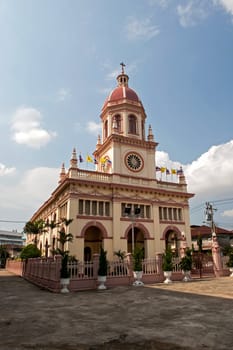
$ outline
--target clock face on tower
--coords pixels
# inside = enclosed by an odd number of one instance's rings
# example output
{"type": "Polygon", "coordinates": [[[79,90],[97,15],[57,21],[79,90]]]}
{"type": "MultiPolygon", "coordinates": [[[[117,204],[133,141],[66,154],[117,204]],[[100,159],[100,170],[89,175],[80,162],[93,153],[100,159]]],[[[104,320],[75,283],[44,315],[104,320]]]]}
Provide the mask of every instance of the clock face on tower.
{"type": "Polygon", "coordinates": [[[143,160],[141,156],[138,153],[134,152],[129,152],[125,157],[125,163],[128,169],[132,171],[140,171],[142,169],[143,165],[143,160]]]}

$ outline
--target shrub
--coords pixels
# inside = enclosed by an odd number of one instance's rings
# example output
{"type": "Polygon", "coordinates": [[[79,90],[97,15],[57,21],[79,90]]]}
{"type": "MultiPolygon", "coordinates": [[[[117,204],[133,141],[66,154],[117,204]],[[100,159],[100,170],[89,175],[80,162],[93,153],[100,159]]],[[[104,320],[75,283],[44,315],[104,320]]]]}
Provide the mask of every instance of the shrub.
{"type": "Polygon", "coordinates": [[[144,254],[144,252],[142,248],[136,247],[135,248],[133,254],[132,252],[133,262],[133,270],[136,271],[142,271],[142,262],[144,254]]]}
{"type": "Polygon", "coordinates": [[[105,249],[101,248],[99,259],[99,263],[98,274],[100,276],[107,276],[108,265],[107,256],[106,258],[107,253],[108,252],[103,250],[105,249]]]}
{"type": "Polygon", "coordinates": [[[30,244],[26,246],[25,246],[20,254],[20,257],[21,259],[36,258],[41,256],[41,251],[37,248],[35,244],[30,244]]]}
{"type": "Polygon", "coordinates": [[[192,260],[191,249],[186,249],[186,253],[184,257],[183,256],[179,264],[180,268],[184,271],[191,271],[192,267],[192,260]]]}
{"type": "Polygon", "coordinates": [[[170,247],[168,247],[165,251],[164,255],[163,253],[162,263],[162,267],[163,271],[172,271],[173,269],[173,256],[172,251],[170,247]]]}

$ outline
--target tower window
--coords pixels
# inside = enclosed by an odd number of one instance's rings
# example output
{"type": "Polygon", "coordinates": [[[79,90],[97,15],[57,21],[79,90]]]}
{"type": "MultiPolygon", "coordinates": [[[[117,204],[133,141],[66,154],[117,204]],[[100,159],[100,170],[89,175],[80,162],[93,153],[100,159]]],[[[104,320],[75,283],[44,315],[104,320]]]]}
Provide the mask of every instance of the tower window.
{"type": "Polygon", "coordinates": [[[115,115],[114,118],[115,126],[117,130],[118,133],[122,132],[121,131],[121,116],[119,115],[115,115]]]}
{"type": "Polygon", "coordinates": [[[104,128],[104,137],[107,138],[108,136],[108,121],[105,121],[104,128]]]}
{"type": "Polygon", "coordinates": [[[134,115],[130,115],[128,118],[129,124],[129,133],[132,134],[136,134],[137,132],[137,119],[134,115]]]}

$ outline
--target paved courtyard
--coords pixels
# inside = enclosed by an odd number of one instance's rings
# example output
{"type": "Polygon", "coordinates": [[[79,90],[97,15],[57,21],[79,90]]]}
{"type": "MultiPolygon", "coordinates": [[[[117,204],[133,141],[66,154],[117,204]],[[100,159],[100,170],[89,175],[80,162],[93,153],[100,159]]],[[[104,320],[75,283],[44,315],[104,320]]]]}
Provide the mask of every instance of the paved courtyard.
{"type": "Polygon", "coordinates": [[[158,284],[141,287],[118,287],[104,291],[90,291],[65,294],[56,294],[43,290],[4,270],[0,270],[0,303],[1,307],[0,322],[0,349],[9,350],[28,350],[32,349],[41,350],[100,350],[116,350],[120,349],[135,350],[142,349],[146,350],[211,349],[232,349],[233,343],[233,278],[229,277],[198,280],[186,283],[177,282],[170,285],[158,284]]]}

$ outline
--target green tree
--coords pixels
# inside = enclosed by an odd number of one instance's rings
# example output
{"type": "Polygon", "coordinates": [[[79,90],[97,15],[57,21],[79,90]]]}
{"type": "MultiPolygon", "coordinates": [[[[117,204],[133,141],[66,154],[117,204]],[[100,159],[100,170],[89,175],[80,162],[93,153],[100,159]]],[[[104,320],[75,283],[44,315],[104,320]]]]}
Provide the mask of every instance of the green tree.
{"type": "Polygon", "coordinates": [[[74,219],[62,219],[62,223],[66,226],[66,230],[63,226],[59,231],[58,233],[59,235],[57,240],[60,244],[60,248],[57,248],[54,253],[56,254],[60,254],[62,257],[61,268],[60,273],[60,277],[63,278],[69,278],[70,274],[70,272],[68,269],[69,251],[67,250],[65,250],[65,244],[68,242],[72,242],[73,240],[73,235],[70,233],[66,233],[67,228],[73,220],[74,219]]]}
{"type": "Polygon", "coordinates": [[[40,220],[34,221],[28,221],[24,227],[23,232],[26,234],[33,234],[35,237],[34,242],[37,247],[37,236],[43,232],[47,231],[46,230],[45,226],[45,222],[41,219],[40,220]]]}
{"type": "Polygon", "coordinates": [[[165,251],[162,257],[162,267],[163,271],[172,271],[173,269],[173,255],[170,245],[165,251]]]}
{"type": "Polygon", "coordinates": [[[107,251],[106,251],[101,247],[100,255],[99,258],[99,262],[98,275],[101,276],[107,276],[108,265],[107,256],[107,251]]]}
{"type": "Polygon", "coordinates": [[[119,261],[122,261],[120,262],[124,261],[125,257],[126,257],[126,253],[124,251],[118,250],[119,251],[115,251],[114,254],[114,255],[118,257],[119,261]]]}
{"type": "Polygon", "coordinates": [[[68,242],[72,242],[73,240],[73,235],[70,233],[66,233],[65,230],[61,229],[63,230],[59,231],[59,236],[57,240],[58,240],[59,243],[60,241],[61,247],[62,248],[58,248],[60,254],[62,255],[61,253],[65,252],[65,244],[68,242]]]}
{"type": "Polygon", "coordinates": [[[132,252],[133,262],[133,270],[136,271],[142,271],[142,261],[144,256],[144,252],[143,248],[137,247],[139,246],[136,246],[133,253],[132,252]]]}
{"type": "Polygon", "coordinates": [[[0,245],[0,267],[5,268],[6,262],[6,261],[9,257],[9,254],[7,250],[7,247],[3,245],[0,245]]]}
{"type": "Polygon", "coordinates": [[[45,226],[51,228],[52,230],[58,226],[60,224],[58,223],[53,220],[50,222],[45,224],[45,226]]]}
{"type": "Polygon", "coordinates": [[[20,257],[21,259],[36,258],[41,256],[41,252],[37,247],[35,244],[31,244],[27,245],[27,246],[23,248],[22,252],[20,253],[20,257]]]}
{"type": "Polygon", "coordinates": [[[185,256],[183,256],[179,264],[181,269],[184,271],[191,271],[192,267],[192,250],[188,248],[187,248],[185,252],[185,256]]]}

